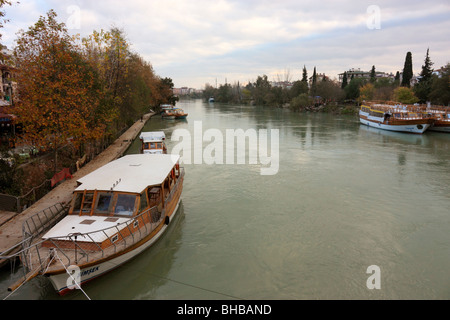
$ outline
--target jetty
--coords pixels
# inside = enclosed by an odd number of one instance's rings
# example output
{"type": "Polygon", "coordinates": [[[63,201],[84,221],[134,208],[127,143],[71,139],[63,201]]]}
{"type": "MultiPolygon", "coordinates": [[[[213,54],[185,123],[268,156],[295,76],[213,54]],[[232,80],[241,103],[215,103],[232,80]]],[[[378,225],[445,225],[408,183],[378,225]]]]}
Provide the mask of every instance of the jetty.
{"type": "MultiPolygon", "coordinates": [[[[24,222],[37,213],[58,205],[63,205],[67,204],[71,201],[73,191],[77,185],[77,180],[83,177],[91,172],[120,157],[125,153],[130,145],[139,134],[146,123],[155,113],[148,113],[136,122],[107,148],[84,166],[72,174],[72,178],[64,181],[31,206],[20,213],[0,212],[4,219],[0,221],[0,253],[7,255],[11,255],[15,253],[6,251],[20,243],[23,239],[23,226],[24,222]]],[[[8,259],[0,259],[0,267],[7,263],[8,259]]]]}

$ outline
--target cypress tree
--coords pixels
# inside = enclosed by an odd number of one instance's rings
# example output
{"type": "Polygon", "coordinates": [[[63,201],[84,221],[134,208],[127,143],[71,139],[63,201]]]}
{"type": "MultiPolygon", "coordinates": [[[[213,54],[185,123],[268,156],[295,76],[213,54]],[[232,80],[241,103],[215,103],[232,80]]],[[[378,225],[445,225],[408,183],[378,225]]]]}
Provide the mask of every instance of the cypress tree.
{"type": "Polygon", "coordinates": [[[302,80],[300,80],[307,83],[308,82],[307,75],[307,71],[305,65],[304,65],[302,77],[302,80]]]}
{"type": "Polygon", "coordinates": [[[395,76],[394,83],[397,87],[400,83],[400,75],[399,71],[397,71],[395,76]]]}
{"type": "Polygon", "coordinates": [[[347,72],[344,72],[342,83],[341,88],[343,89],[348,85],[347,72]]]}
{"type": "Polygon", "coordinates": [[[426,57],[424,63],[423,67],[422,65],[422,70],[420,74],[419,84],[421,82],[425,82],[431,79],[433,70],[431,67],[433,64],[430,59],[429,54],[429,47],[427,50],[426,57]]]}
{"type": "Polygon", "coordinates": [[[370,77],[370,82],[373,83],[376,81],[375,65],[374,67],[373,65],[371,70],[370,77]]]}
{"type": "Polygon", "coordinates": [[[311,91],[311,95],[314,96],[315,96],[316,92],[316,86],[317,78],[316,71],[316,67],[314,67],[313,75],[312,78],[311,91]]]}
{"type": "Polygon", "coordinates": [[[411,52],[407,52],[407,54],[405,60],[403,71],[403,76],[401,85],[403,86],[410,87],[410,82],[413,76],[412,60],[412,56],[411,52]]]}
{"type": "Polygon", "coordinates": [[[414,87],[414,92],[419,99],[423,103],[428,101],[431,90],[432,84],[432,74],[433,70],[431,67],[433,64],[430,59],[429,54],[429,48],[427,51],[424,63],[418,82],[414,87]]]}

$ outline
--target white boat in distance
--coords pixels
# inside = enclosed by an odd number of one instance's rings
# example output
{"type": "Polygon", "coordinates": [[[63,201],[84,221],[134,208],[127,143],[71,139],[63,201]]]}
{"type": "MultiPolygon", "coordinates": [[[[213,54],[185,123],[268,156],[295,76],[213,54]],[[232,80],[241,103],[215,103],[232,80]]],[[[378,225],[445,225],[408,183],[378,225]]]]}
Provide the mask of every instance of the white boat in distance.
{"type": "Polygon", "coordinates": [[[165,133],[162,131],[157,131],[153,132],[141,132],[140,137],[141,142],[141,146],[140,153],[149,154],[167,154],[167,149],[165,143],[165,133]]]}
{"type": "Polygon", "coordinates": [[[79,186],[74,190],[73,199],[67,216],[66,216],[39,239],[22,251],[22,261],[29,272],[25,279],[44,274],[51,282],[57,292],[62,295],[84,283],[110,271],[134,257],[152,245],[166,230],[176,213],[180,202],[185,171],[179,165],[179,156],[166,154],[138,154],[125,156],[109,163],[78,180],[79,186]],[[74,278],[69,271],[77,270],[74,278]]]}

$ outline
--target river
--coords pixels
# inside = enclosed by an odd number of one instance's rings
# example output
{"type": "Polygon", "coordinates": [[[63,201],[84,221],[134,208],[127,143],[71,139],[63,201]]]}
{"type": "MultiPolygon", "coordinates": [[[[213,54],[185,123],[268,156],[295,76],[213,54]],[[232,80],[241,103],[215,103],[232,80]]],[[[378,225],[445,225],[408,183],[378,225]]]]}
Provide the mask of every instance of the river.
{"type": "MultiPolygon", "coordinates": [[[[383,131],[361,125],[356,115],[336,115],[321,113],[297,113],[286,109],[205,103],[200,100],[187,100],[178,103],[189,115],[186,121],[164,120],[155,115],[146,125],[144,131],[165,131],[169,151],[181,149],[182,143],[191,143],[191,156],[186,148],[182,154],[186,171],[182,200],[178,214],[165,235],[150,249],[114,271],[83,286],[84,292],[92,299],[253,299],[450,299],[450,134],[430,132],[420,135],[383,131]],[[239,148],[236,142],[234,149],[236,158],[227,157],[234,147],[228,148],[227,131],[239,130],[256,135],[258,144],[246,143],[247,156],[241,164],[237,159],[239,148]],[[265,158],[255,150],[261,150],[267,135],[265,158]],[[215,146],[224,145],[211,152],[212,140],[215,146]],[[270,168],[269,173],[263,174],[263,168],[270,168]],[[208,134],[215,139],[204,138],[208,134]]],[[[34,279],[9,299],[86,299],[84,293],[79,290],[59,298],[46,279],[34,279]]],[[[139,141],[134,141],[127,153],[139,153],[139,141]]],[[[0,279],[4,284],[10,274],[0,279]]]]}

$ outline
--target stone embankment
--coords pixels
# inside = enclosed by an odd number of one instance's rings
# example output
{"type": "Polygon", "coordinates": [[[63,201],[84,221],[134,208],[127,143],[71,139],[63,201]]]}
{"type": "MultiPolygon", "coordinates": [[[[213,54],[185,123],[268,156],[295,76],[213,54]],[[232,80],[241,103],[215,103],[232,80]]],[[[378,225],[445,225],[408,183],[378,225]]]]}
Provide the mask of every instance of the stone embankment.
{"type": "MultiPolygon", "coordinates": [[[[4,252],[18,243],[22,241],[22,225],[29,217],[58,203],[67,203],[71,200],[73,191],[77,185],[76,181],[89,173],[122,156],[150,118],[155,114],[150,113],[143,116],[143,118],[135,123],[112,144],[106,149],[83,167],[72,175],[72,179],[67,180],[63,182],[34,204],[20,213],[1,213],[12,215],[7,221],[1,224],[0,229],[0,253],[4,252]]],[[[0,260],[0,266],[7,262],[4,260],[0,260]]]]}

